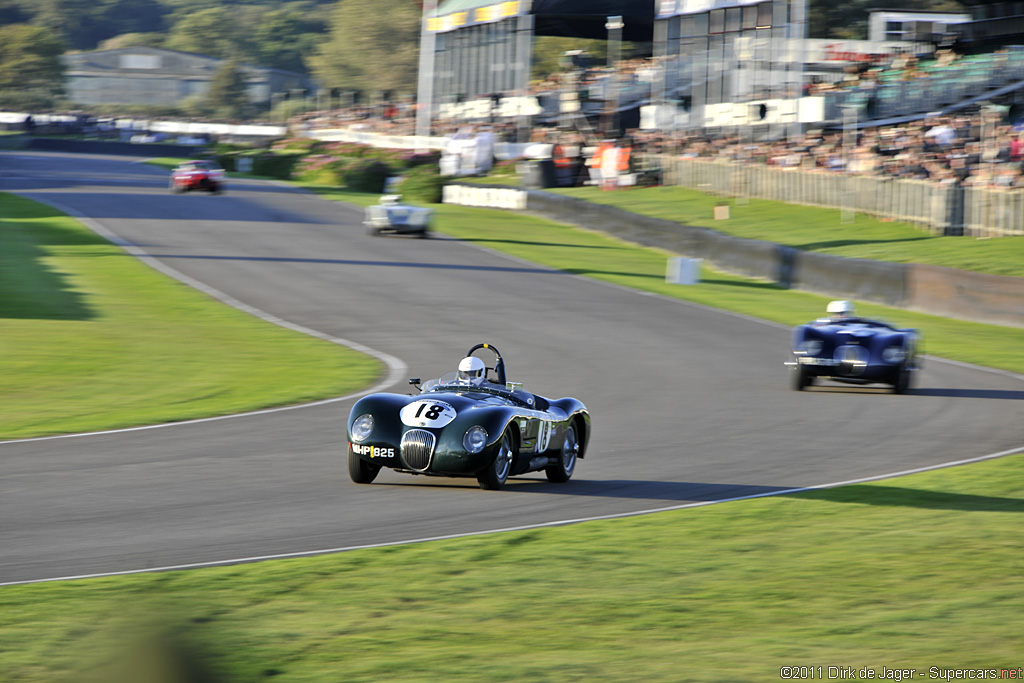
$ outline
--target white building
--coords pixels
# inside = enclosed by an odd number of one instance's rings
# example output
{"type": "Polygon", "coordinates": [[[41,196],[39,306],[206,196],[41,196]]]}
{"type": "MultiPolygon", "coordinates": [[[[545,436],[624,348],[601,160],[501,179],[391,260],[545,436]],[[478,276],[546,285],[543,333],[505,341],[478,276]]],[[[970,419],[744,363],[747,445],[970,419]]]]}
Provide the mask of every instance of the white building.
{"type": "MultiPolygon", "coordinates": [[[[128,47],[67,54],[63,57],[66,69],[66,87],[69,99],[77,104],[138,104],[175,106],[187,97],[205,94],[216,75],[226,61],[205,55],[151,47],[128,47]]],[[[308,77],[303,74],[242,64],[238,66],[245,80],[250,102],[269,106],[273,94],[307,89],[310,85],[308,77]]]]}
{"type": "Polygon", "coordinates": [[[871,9],[869,12],[868,41],[917,41],[937,43],[944,37],[952,33],[953,25],[972,21],[970,13],[944,13],[919,10],[871,9]]]}

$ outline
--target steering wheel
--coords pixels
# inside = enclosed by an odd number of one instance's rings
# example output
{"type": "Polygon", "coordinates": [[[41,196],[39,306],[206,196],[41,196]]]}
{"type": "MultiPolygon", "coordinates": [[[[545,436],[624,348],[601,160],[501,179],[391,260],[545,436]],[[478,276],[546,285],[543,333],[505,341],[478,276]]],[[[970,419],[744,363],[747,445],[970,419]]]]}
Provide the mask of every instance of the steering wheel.
{"type": "Polygon", "coordinates": [[[467,357],[473,355],[474,352],[481,349],[487,349],[493,353],[495,357],[495,362],[493,367],[485,367],[485,375],[487,370],[492,370],[495,374],[498,384],[505,385],[506,381],[504,362],[500,352],[493,346],[487,343],[480,343],[470,348],[466,355],[467,357]]]}

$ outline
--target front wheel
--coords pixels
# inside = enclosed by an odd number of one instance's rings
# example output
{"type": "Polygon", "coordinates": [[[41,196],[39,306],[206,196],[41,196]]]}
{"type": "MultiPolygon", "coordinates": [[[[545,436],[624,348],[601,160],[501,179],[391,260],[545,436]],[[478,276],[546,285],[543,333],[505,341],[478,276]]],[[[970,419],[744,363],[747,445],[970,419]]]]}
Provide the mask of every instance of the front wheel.
{"type": "Polygon", "coordinates": [[[381,467],[372,465],[364,461],[350,450],[348,456],[348,467],[351,480],[355,483],[360,484],[368,484],[372,483],[380,471],[381,467]]]}
{"type": "Polygon", "coordinates": [[[485,490],[498,490],[503,487],[511,471],[514,455],[514,440],[511,431],[507,430],[503,433],[501,444],[494,458],[486,468],[477,474],[479,486],[485,490]]]}
{"type": "Polygon", "coordinates": [[[547,467],[545,471],[548,480],[555,483],[563,483],[569,481],[575,469],[579,452],[579,444],[575,422],[571,422],[568,427],[564,439],[560,455],[557,464],[547,467]]]}
{"type": "Polygon", "coordinates": [[[904,394],[908,392],[911,386],[911,371],[905,364],[900,366],[896,379],[893,385],[892,390],[894,394],[904,394]]]}
{"type": "Polygon", "coordinates": [[[797,365],[792,371],[792,388],[796,391],[801,391],[813,384],[813,378],[808,371],[803,365],[797,365]]]}

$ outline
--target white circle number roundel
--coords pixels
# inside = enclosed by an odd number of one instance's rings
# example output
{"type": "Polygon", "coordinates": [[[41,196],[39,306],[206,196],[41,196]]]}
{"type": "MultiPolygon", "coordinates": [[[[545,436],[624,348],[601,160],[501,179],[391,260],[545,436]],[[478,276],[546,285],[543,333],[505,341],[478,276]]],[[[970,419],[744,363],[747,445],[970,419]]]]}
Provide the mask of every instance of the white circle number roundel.
{"type": "Polygon", "coordinates": [[[406,405],[401,411],[400,416],[403,423],[411,427],[421,427],[440,428],[446,426],[455,419],[457,413],[453,406],[445,402],[425,399],[420,399],[406,405]]]}

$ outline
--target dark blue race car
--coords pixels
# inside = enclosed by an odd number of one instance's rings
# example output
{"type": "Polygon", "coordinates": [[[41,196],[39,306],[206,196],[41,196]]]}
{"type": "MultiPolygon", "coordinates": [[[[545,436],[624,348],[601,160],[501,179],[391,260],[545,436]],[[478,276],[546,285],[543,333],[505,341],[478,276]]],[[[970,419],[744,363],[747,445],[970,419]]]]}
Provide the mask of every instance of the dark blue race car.
{"type": "Polygon", "coordinates": [[[820,378],[851,384],[889,384],[893,393],[902,394],[910,389],[914,372],[920,368],[918,353],[922,337],[917,329],[897,328],[887,323],[857,317],[852,304],[847,301],[833,301],[827,307],[828,316],[794,328],[792,339],[791,360],[785,363],[791,370],[792,388],[800,392],[820,378]]]}

